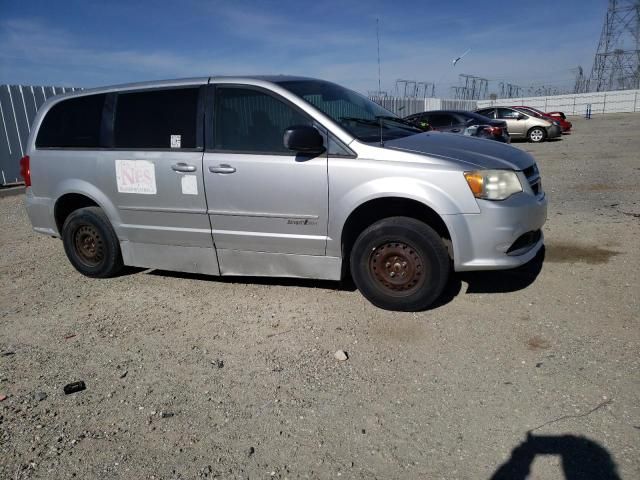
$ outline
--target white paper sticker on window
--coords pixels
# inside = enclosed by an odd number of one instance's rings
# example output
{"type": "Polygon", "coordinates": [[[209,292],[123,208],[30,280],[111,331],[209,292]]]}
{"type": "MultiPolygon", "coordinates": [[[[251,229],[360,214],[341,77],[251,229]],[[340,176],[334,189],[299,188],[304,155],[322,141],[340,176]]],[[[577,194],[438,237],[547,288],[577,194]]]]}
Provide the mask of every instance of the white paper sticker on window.
{"type": "Polygon", "coordinates": [[[155,170],[154,163],[146,160],[115,160],[115,164],[117,184],[117,190],[121,193],[148,194],[152,195],[157,193],[156,187],[155,170]]]}
{"type": "Polygon", "coordinates": [[[181,135],[171,135],[170,138],[170,144],[171,148],[181,148],[181,135]]]}
{"type": "Polygon", "coordinates": [[[197,175],[183,175],[181,178],[181,183],[182,193],[186,195],[198,195],[197,179],[197,175]]]}

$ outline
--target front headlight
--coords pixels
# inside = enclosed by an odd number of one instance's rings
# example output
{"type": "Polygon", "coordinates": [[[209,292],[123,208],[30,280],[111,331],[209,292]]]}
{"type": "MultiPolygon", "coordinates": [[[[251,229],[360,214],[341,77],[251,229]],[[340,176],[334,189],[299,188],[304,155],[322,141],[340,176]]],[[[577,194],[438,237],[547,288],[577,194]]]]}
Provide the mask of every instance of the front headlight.
{"type": "Polygon", "coordinates": [[[504,200],[516,193],[522,192],[522,187],[516,172],[509,170],[478,170],[464,173],[465,178],[472,192],[476,198],[491,200],[504,200]]]}

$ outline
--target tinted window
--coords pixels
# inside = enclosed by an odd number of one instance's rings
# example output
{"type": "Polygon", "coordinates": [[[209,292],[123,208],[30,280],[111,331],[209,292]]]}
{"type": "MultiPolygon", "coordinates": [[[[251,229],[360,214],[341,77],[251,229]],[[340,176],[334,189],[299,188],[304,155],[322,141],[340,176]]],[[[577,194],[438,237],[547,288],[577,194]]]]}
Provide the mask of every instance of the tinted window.
{"type": "Polygon", "coordinates": [[[295,125],[312,125],[310,119],[286,103],[272,96],[257,90],[231,87],[217,87],[214,104],[214,146],[216,150],[256,152],[267,153],[294,153],[284,147],[283,140],[284,131],[289,127],[295,125]]]}
{"type": "Polygon", "coordinates": [[[118,94],[116,108],[116,115],[114,127],[114,147],[119,148],[129,148],[133,149],[144,148],[154,149],[165,148],[196,148],[198,88],[182,88],[118,94]]]}
{"type": "Polygon", "coordinates": [[[505,108],[499,108],[497,109],[498,117],[496,118],[503,119],[517,119],[520,114],[520,113],[514,110],[505,108]]]}
{"type": "Polygon", "coordinates": [[[102,113],[106,95],[100,94],[68,99],[58,103],[52,107],[46,115],[39,130],[36,141],[36,147],[65,147],[88,148],[100,146],[100,129],[102,113]]]}
{"type": "Polygon", "coordinates": [[[427,116],[428,122],[433,128],[447,127],[452,125],[452,120],[453,120],[451,116],[446,114],[431,114],[427,116]]]}

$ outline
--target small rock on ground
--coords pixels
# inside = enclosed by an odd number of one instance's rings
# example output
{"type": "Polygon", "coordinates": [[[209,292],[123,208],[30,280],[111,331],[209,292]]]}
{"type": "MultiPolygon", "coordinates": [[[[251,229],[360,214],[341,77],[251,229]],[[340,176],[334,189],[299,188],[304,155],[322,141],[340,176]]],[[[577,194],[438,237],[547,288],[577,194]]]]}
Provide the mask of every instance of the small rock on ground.
{"type": "Polygon", "coordinates": [[[335,352],[334,357],[339,361],[345,361],[348,359],[348,355],[345,351],[341,350],[339,350],[335,352]]]}

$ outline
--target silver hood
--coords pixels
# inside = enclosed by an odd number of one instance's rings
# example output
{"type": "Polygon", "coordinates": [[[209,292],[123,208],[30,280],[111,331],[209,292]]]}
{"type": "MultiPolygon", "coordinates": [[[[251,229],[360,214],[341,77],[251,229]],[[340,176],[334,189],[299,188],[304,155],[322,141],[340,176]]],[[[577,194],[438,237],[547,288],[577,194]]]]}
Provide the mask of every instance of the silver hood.
{"type": "Polygon", "coordinates": [[[536,163],[530,154],[512,146],[496,141],[476,138],[464,135],[438,132],[426,132],[384,142],[384,147],[392,149],[424,154],[430,156],[448,160],[457,163],[464,163],[479,169],[504,169],[523,170],[536,163]]]}

